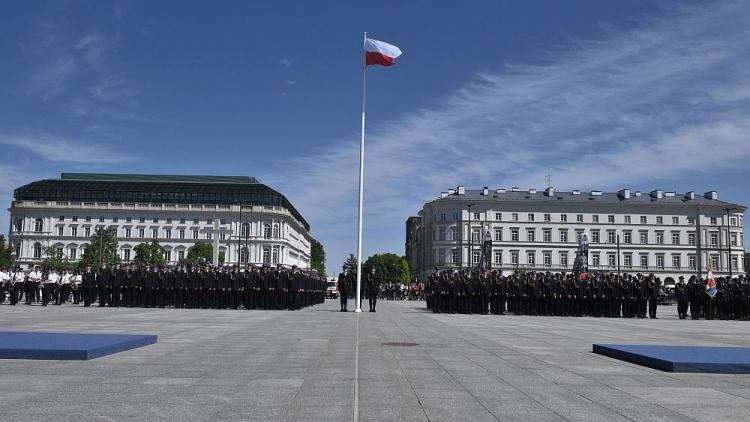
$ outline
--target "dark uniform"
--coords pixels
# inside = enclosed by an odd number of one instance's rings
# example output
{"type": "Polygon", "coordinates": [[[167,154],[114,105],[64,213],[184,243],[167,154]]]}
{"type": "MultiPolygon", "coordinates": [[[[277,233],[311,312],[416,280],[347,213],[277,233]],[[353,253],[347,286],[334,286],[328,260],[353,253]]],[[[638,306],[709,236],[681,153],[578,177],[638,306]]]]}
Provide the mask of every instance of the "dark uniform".
{"type": "Polygon", "coordinates": [[[376,312],[376,305],[378,297],[380,293],[380,279],[379,275],[374,268],[373,268],[367,279],[367,292],[370,312],[376,312]]]}
{"type": "Polygon", "coordinates": [[[346,267],[344,267],[344,271],[340,273],[338,278],[337,287],[339,293],[340,301],[340,312],[347,312],[347,306],[348,298],[351,286],[351,280],[352,278],[351,273],[348,272],[346,267]]]}
{"type": "Polygon", "coordinates": [[[85,307],[89,307],[96,299],[96,287],[97,277],[95,271],[94,273],[89,266],[84,273],[82,278],[83,298],[85,307]]]}
{"type": "Polygon", "coordinates": [[[112,270],[107,267],[105,262],[99,270],[97,281],[98,301],[100,307],[104,307],[107,303],[111,303],[111,299],[108,297],[111,290],[112,278],[112,270]]]}
{"type": "Polygon", "coordinates": [[[675,298],[677,302],[678,315],[680,319],[686,319],[687,315],[688,307],[688,287],[685,283],[683,276],[680,276],[678,282],[675,286],[675,298]]]}

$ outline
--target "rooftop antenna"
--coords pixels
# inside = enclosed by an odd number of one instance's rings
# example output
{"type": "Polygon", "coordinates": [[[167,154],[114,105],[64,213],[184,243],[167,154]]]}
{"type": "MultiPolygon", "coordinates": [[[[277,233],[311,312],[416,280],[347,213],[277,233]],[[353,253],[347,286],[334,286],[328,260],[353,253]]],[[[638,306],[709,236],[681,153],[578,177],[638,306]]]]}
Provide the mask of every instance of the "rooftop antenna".
{"type": "Polygon", "coordinates": [[[548,188],[552,187],[551,182],[551,171],[548,171],[547,178],[546,176],[547,182],[547,186],[548,188]]]}

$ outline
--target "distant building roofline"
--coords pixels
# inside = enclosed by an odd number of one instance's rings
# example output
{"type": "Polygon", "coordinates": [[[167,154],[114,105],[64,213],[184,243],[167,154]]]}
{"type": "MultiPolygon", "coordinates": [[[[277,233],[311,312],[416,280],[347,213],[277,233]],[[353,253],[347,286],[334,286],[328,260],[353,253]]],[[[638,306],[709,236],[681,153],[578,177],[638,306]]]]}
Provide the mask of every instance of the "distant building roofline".
{"type": "Polygon", "coordinates": [[[236,183],[251,184],[260,183],[254,177],[244,176],[219,176],[197,175],[169,175],[165,174],[161,175],[151,174],[121,174],[99,173],[61,173],[61,180],[92,181],[111,181],[134,182],[167,182],[190,183],[236,183]]]}

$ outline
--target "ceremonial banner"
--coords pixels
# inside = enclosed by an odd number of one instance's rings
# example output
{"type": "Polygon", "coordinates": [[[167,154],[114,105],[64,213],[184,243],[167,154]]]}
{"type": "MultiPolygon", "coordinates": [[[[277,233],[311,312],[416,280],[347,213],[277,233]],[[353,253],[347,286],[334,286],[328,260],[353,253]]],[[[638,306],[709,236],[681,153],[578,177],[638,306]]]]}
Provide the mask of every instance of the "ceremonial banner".
{"type": "Polygon", "coordinates": [[[706,291],[708,295],[712,298],[716,296],[717,292],[716,282],[713,275],[712,270],[709,270],[707,277],[706,286],[706,291]]]}

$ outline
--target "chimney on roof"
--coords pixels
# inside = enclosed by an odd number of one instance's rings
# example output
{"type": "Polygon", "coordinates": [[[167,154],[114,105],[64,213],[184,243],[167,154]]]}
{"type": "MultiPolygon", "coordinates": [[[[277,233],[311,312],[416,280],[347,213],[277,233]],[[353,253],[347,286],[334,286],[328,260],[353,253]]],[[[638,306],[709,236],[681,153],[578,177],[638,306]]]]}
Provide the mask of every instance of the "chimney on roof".
{"type": "Polygon", "coordinates": [[[448,191],[448,195],[454,195],[456,191],[455,189],[449,189],[448,191]]]}
{"type": "Polygon", "coordinates": [[[658,189],[656,190],[651,191],[650,195],[654,198],[658,199],[662,199],[663,197],[663,191],[658,189]]]}
{"type": "Polygon", "coordinates": [[[575,188],[572,192],[572,195],[580,195],[581,191],[576,189],[575,188]]]}
{"type": "Polygon", "coordinates": [[[618,191],[618,197],[619,195],[621,199],[630,199],[630,195],[631,193],[630,189],[625,188],[627,189],[622,189],[618,191]]]}
{"type": "Polygon", "coordinates": [[[711,200],[718,200],[718,196],[717,192],[712,190],[712,191],[705,192],[704,195],[705,198],[711,200]]]}
{"type": "Polygon", "coordinates": [[[460,195],[464,195],[465,193],[465,187],[463,186],[458,186],[457,189],[457,194],[460,195]]]}
{"type": "Polygon", "coordinates": [[[498,188],[497,190],[496,188],[496,193],[499,194],[504,194],[508,191],[504,188],[498,188]]]}
{"type": "Polygon", "coordinates": [[[693,191],[688,191],[685,196],[687,199],[694,200],[695,198],[695,192],[693,191]]]}
{"type": "Polygon", "coordinates": [[[553,187],[547,187],[544,192],[545,192],[545,195],[549,197],[554,196],[555,190],[555,188],[553,187]]]}
{"type": "Polygon", "coordinates": [[[600,196],[602,195],[602,191],[597,190],[593,190],[592,192],[591,190],[591,196],[600,196]]]}
{"type": "Polygon", "coordinates": [[[482,195],[484,196],[488,196],[489,194],[489,190],[487,186],[485,186],[484,188],[483,186],[482,195]]]}
{"type": "Polygon", "coordinates": [[[636,197],[640,197],[642,195],[641,191],[636,191],[635,194],[636,197]]]}
{"type": "Polygon", "coordinates": [[[533,188],[530,188],[528,192],[530,194],[535,194],[537,193],[537,189],[533,188]]]}
{"type": "Polygon", "coordinates": [[[441,192],[440,197],[441,199],[446,197],[447,195],[448,197],[448,192],[441,192]]]}
{"type": "Polygon", "coordinates": [[[517,187],[512,187],[511,191],[514,192],[518,192],[519,190],[519,188],[517,187]]]}

